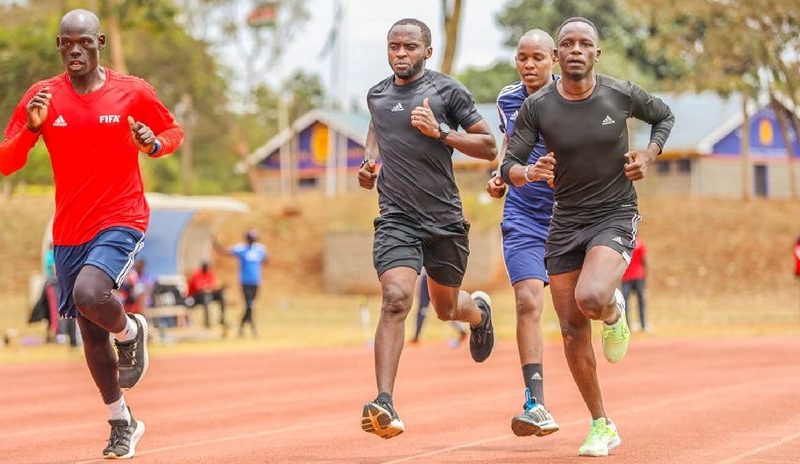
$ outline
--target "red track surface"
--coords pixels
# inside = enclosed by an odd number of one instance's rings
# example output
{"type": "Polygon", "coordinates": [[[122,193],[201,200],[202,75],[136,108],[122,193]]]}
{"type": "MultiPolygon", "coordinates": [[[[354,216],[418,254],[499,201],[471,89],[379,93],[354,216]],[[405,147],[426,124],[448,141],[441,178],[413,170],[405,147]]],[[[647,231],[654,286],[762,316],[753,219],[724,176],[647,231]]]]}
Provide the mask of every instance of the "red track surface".
{"type": "MultiPolygon", "coordinates": [[[[144,421],[148,429],[138,448],[137,463],[487,463],[585,463],[590,459],[575,456],[588,428],[589,417],[568,372],[559,343],[546,344],[545,375],[547,403],[561,426],[561,431],[546,438],[515,438],[509,428],[510,417],[521,409],[522,389],[515,345],[500,344],[486,364],[474,365],[465,349],[451,350],[438,343],[405,348],[394,401],[407,427],[405,433],[388,441],[360,431],[361,404],[375,395],[371,349],[333,349],[153,359],[146,380],[126,396],[136,416],[144,421]]],[[[623,442],[605,461],[616,463],[800,463],[800,339],[759,338],[716,341],[682,340],[635,340],[627,358],[620,365],[609,365],[599,357],[599,371],[608,413],[617,422],[623,442]]],[[[78,363],[0,366],[0,463],[96,463],[108,432],[104,410],[84,365],[78,363]]]]}

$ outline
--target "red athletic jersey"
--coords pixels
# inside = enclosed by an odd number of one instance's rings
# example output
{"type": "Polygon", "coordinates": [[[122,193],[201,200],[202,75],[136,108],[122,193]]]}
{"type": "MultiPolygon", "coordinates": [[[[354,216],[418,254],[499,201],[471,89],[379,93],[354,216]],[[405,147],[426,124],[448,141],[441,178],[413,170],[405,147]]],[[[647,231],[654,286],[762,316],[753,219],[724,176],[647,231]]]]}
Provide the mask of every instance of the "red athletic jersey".
{"type": "Polygon", "coordinates": [[[645,265],[646,248],[643,240],[637,237],[635,247],[633,251],[631,261],[622,278],[622,281],[640,280],[645,279],[646,274],[645,265]]]}
{"type": "Polygon", "coordinates": [[[117,73],[106,68],[106,80],[100,89],[81,96],[74,89],[66,73],[38,82],[31,87],[19,103],[5,131],[5,139],[0,147],[0,172],[8,175],[22,168],[27,160],[28,153],[39,137],[27,128],[27,103],[41,88],[48,86],[52,95],[46,120],[40,130],[49,154],[54,175],[56,208],[52,236],[56,245],[74,245],[88,242],[100,231],[117,225],[146,231],[149,220],[149,207],[146,201],[139,165],[139,151],[133,141],[127,119],[129,115],[151,128],[163,146],[157,157],[170,153],[179,147],[183,139],[183,130],[175,121],[173,116],[159,100],[153,88],[142,79],[117,73]]]}
{"type": "Polygon", "coordinates": [[[215,274],[210,269],[207,273],[203,273],[202,270],[197,270],[190,278],[188,285],[188,296],[194,296],[199,291],[212,291],[217,289],[217,280],[215,274]]]}
{"type": "Polygon", "coordinates": [[[800,277],[800,243],[799,243],[795,245],[794,250],[795,274],[796,276],[800,277]]]}

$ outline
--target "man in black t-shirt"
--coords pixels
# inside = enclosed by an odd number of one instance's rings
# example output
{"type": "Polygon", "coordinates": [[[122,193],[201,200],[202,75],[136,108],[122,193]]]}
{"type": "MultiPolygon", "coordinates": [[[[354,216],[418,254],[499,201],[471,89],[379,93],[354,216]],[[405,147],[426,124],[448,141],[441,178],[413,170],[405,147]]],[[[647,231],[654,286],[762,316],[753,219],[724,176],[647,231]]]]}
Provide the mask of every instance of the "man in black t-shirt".
{"type": "Polygon", "coordinates": [[[579,451],[579,455],[602,456],[621,443],[615,424],[606,417],[596,373],[596,364],[591,342],[591,320],[603,320],[602,339],[604,355],[609,362],[619,362],[627,351],[630,335],[625,316],[624,298],[617,288],[631,258],[639,219],[636,193],[632,182],[643,178],[650,164],[661,151],[675,121],[669,107],[634,84],[594,73],[593,67],[600,54],[597,31],[591,21],[577,17],[568,19],[559,27],[556,46],[562,77],[526,99],[520,110],[501,170],[504,181],[519,187],[533,181],[554,179],[554,209],[547,240],[545,258],[554,304],[561,326],[567,360],[576,383],[592,416],[592,429],[579,451]],[[645,151],[629,150],[626,120],[632,116],[652,125],[650,142],[645,151]],[[533,164],[528,164],[528,156],[541,135],[553,155],[542,156],[533,164]]]}
{"type": "Polygon", "coordinates": [[[378,397],[362,407],[362,429],[385,439],[403,433],[404,426],[394,409],[391,396],[404,340],[404,323],[412,304],[416,279],[424,265],[427,272],[431,302],[440,319],[468,322],[471,328],[470,349],[474,361],[482,362],[490,355],[493,345],[490,297],[484,292],[466,293],[460,289],[467,262],[469,223],[464,219],[460,197],[453,175],[452,154],[454,148],[470,156],[491,161],[496,157],[495,140],[488,125],[478,113],[471,95],[460,83],[450,77],[424,68],[432,53],[430,29],[417,19],[403,19],[391,26],[387,37],[389,62],[394,74],[372,87],[367,96],[371,120],[367,137],[366,156],[359,172],[359,183],[363,188],[372,189],[377,179],[380,215],[374,222],[373,260],[381,285],[383,298],[380,318],[375,337],[375,359],[378,397]],[[376,162],[380,154],[382,165],[378,174],[376,162]],[[457,132],[460,125],[466,132],[457,132]]]}

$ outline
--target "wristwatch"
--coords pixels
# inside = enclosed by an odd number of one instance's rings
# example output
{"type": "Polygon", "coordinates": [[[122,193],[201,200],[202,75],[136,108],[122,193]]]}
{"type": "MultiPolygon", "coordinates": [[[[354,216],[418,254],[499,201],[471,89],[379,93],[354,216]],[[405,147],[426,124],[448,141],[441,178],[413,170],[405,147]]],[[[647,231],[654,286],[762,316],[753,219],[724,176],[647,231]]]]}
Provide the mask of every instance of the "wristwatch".
{"type": "Polygon", "coordinates": [[[451,130],[450,126],[447,123],[443,122],[439,124],[440,136],[439,134],[438,140],[444,142],[446,138],[450,134],[451,130]]]}

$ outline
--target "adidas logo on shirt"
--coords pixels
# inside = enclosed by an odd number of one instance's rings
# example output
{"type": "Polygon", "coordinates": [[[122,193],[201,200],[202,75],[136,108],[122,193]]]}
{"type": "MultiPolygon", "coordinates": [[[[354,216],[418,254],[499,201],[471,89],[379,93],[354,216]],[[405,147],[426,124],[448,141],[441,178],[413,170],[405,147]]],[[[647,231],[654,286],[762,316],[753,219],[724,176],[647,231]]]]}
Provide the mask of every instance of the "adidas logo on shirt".
{"type": "Polygon", "coordinates": [[[405,111],[404,110],[404,108],[401,103],[397,103],[391,110],[393,112],[405,111]]]}
{"type": "Polygon", "coordinates": [[[515,110],[509,118],[510,121],[516,121],[516,120],[518,116],[518,110],[515,110]]]}
{"type": "Polygon", "coordinates": [[[63,115],[59,115],[57,119],[53,122],[53,127],[66,127],[67,123],[63,117],[63,115]]]}
{"type": "Polygon", "coordinates": [[[606,125],[610,125],[615,123],[615,121],[608,115],[607,114],[605,118],[601,123],[601,125],[605,126],[606,125]]]}

